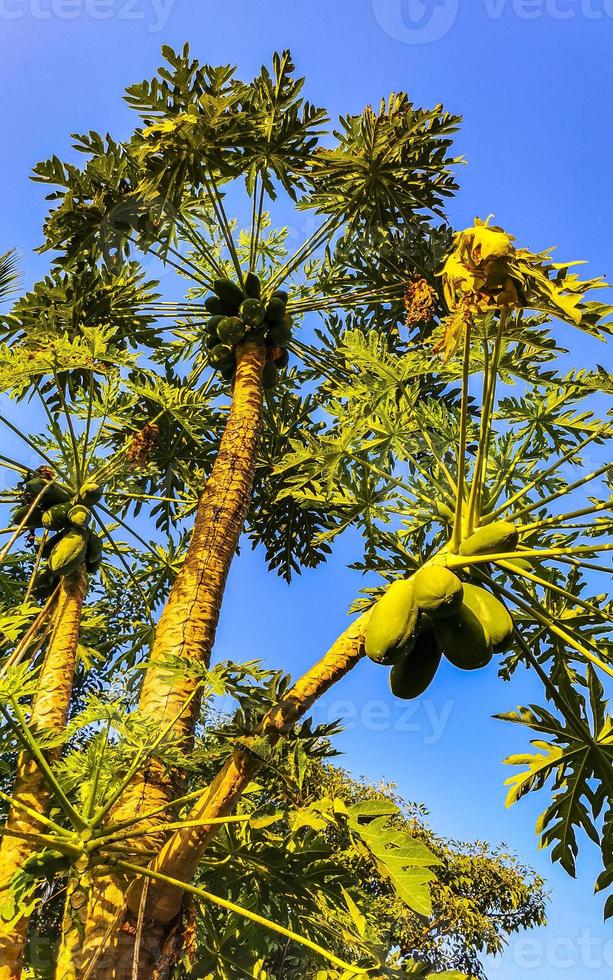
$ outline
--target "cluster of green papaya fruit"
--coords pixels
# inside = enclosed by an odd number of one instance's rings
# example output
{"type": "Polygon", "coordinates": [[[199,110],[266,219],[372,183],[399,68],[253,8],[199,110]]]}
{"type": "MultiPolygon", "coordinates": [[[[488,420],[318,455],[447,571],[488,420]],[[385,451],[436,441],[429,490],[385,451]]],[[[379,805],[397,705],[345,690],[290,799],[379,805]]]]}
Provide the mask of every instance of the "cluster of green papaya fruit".
{"type": "Polygon", "coordinates": [[[82,563],[88,572],[95,572],[102,562],[103,540],[88,528],[92,517],[91,508],[101,500],[102,493],[98,485],[91,483],[83,485],[76,499],[66,490],[55,483],[50,483],[53,474],[38,471],[23,483],[20,503],[10,516],[13,524],[19,525],[25,520],[24,526],[31,530],[40,529],[57,532],[48,538],[43,547],[43,556],[47,561],[47,570],[55,577],[67,575],[75,571],[82,563]]]}
{"type": "MultiPolygon", "coordinates": [[[[394,582],[375,606],[370,618],[365,638],[365,651],[369,658],[379,664],[391,667],[390,684],[393,695],[406,700],[421,696],[431,684],[443,656],[455,666],[466,671],[487,667],[495,652],[502,652],[508,649],[513,639],[513,619],[503,603],[487,589],[470,581],[463,581],[445,566],[425,565],[409,578],[394,582]]],[[[517,528],[505,522],[499,522],[479,529],[462,543],[460,551],[463,555],[495,554],[514,550],[518,542],[517,528]]]]}
{"type": "Polygon", "coordinates": [[[267,360],[264,368],[263,381],[266,388],[273,388],[278,381],[280,370],[286,368],[289,360],[288,346],[292,335],[292,319],[286,309],[289,294],[282,290],[275,290],[266,304],[262,299],[262,285],[258,276],[250,272],[245,275],[244,289],[230,279],[225,278],[214,280],[215,293],[207,298],[204,305],[210,315],[206,324],[205,343],[209,350],[209,363],[218,370],[224,380],[232,382],[236,369],[236,348],[249,336],[258,335],[263,336],[267,349],[267,360]]]}

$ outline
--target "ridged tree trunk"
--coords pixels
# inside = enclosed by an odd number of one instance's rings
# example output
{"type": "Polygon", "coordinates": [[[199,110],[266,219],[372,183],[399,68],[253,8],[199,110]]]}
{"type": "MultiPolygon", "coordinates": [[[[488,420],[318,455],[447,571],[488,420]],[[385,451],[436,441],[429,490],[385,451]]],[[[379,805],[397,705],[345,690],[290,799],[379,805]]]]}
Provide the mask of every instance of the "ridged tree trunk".
{"type": "MultiPolygon", "coordinates": [[[[58,596],[53,630],[40,672],[36,693],[32,703],[29,723],[32,731],[61,732],[66,727],[71,697],[76,660],[82,608],[87,586],[85,573],[81,571],[73,575],[62,579],[58,596]]],[[[37,764],[27,752],[19,754],[13,797],[40,814],[46,814],[50,807],[51,795],[42,773],[37,764]]],[[[24,916],[12,925],[0,922],[0,980],[16,980],[21,973],[28,920],[24,916]]],[[[32,842],[15,837],[3,836],[0,843],[0,888],[5,888],[30,854],[38,848],[32,842]]],[[[40,833],[45,829],[35,818],[13,805],[9,811],[6,827],[10,830],[22,833],[40,833]]]]}
{"type": "MultiPolygon", "coordinates": [[[[323,694],[350,671],[364,655],[363,643],[365,630],[370,614],[366,613],[351,624],[317,663],[297,681],[278,704],[268,712],[251,741],[256,749],[258,740],[264,735],[272,746],[289,731],[323,694]]],[[[229,815],[265,761],[255,751],[250,751],[246,739],[247,750],[236,748],[205,794],[192,808],[187,820],[198,821],[229,815]]],[[[188,883],[193,877],[203,854],[219,826],[205,826],[176,831],[152,863],[152,870],[188,883]]],[[[156,923],[169,923],[180,913],[183,895],[180,890],[150,879],[148,886],[146,912],[156,923]]],[[[142,883],[137,882],[128,891],[128,905],[132,913],[138,912],[142,883]]]]}
{"type": "MultiPolygon", "coordinates": [[[[157,627],[150,662],[146,671],[139,706],[142,717],[155,723],[158,732],[174,721],[171,737],[188,750],[192,738],[199,705],[198,698],[194,698],[195,682],[189,674],[180,676],[165,669],[168,660],[208,665],[213,644],[227,577],[238,543],[250,502],[260,432],[262,408],[262,374],[266,353],[262,342],[247,342],[239,348],[232,404],[216,460],[200,501],[187,556],[173,586],[157,627]]],[[[122,878],[107,878],[98,881],[92,890],[83,951],[84,963],[103,944],[105,948],[92,975],[99,979],[128,975],[121,972],[125,957],[125,934],[112,925],[124,903],[126,885],[122,878]]],[[[133,817],[169,803],[180,790],[181,774],[168,772],[161,762],[153,758],[136,776],[112,814],[113,821],[133,817]]],[[[161,815],[141,824],[153,834],[138,841],[144,846],[156,845],[155,829],[166,819],[161,815]]]]}
{"type": "MultiPolygon", "coordinates": [[[[348,673],[364,657],[364,633],[370,614],[366,613],[351,624],[318,662],[297,681],[278,704],[268,712],[251,739],[254,749],[264,735],[272,745],[282,738],[326,691],[348,673]]],[[[230,815],[264,761],[248,748],[235,750],[212,783],[192,809],[187,819],[200,821],[230,815]]],[[[141,943],[141,955],[139,959],[139,980],[152,976],[153,967],[162,950],[164,939],[173,923],[181,913],[183,894],[180,889],[149,879],[144,911],[147,927],[145,943],[141,943]]],[[[191,882],[203,854],[219,827],[205,824],[201,827],[176,831],[150,866],[153,870],[185,882],[191,882]]],[[[134,955],[134,924],[141,909],[143,881],[139,879],[132,883],[124,894],[126,915],[123,919],[123,932],[119,932],[121,955],[116,955],[112,972],[93,972],[92,977],[117,980],[131,980],[134,955]]]]}

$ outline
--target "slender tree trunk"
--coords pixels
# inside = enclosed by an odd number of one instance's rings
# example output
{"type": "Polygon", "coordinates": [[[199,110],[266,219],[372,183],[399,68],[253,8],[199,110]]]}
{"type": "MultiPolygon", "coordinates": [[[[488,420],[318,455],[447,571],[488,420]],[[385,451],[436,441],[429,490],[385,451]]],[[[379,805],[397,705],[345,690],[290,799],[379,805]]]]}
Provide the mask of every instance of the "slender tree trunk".
{"type": "MultiPolygon", "coordinates": [[[[257,745],[265,736],[272,745],[290,731],[293,726],[327,690],[349,672],[364,656],[364,633],[370,614],[366,613],[352,623],[318,662],[298,680],[277,705],[267,713],[253,736],[234,751],[210,786],[194,806],[188,816],[188,820],[204,820],[230,814],[264,762],[257,752],[257,745]]],[[[182,890],[150,879],[145,910],[148,945],[140,964],[139,980],[151,976],[151,965],[161,953],[165,936],[181,912],[183,897],[182,890]]],[[[187,883],[193,878],[203,854],[218,828],[206,824],[199,828],[181,830],[174,833],[151,865],[153,869],[187,883]]],[[[125,917],[118,922],[110,963],[102,958],[93,974],[98,980],[130,980],[134,955],[133,926],[140,908],[142,893],[142,880],[135,880],[123,894],[125,917]]],[[[85,961],[96,954],[95,944],[85,947],[85,961]]],[[[113,905],[118,895],[110,899],[113,905]]]]}
{"type": "MultiPolygon", "coordinates": [[[[258,447],[262,408],[262,374],[266,353],[261,342],[247,342],[239,348],[232,405],[213,470],[201,498],[187,556],[172,588],[157,627],[150,661],[145,676],[139,706],[141,717],[155,723],[158,732],[176,720],[172,727],[172,740],[189,750],[199,706],[198,698],[194,698],[195,682],[192,676],[167,669],[179,660],[208,666],[213,645],[227,577],[238,543],[250,502],[258,447]]],[[[125,900],[125,881],[106,877],[93,886],[86,930],[85,948],[89,953],[106,942],[110,929],[113,935],[93,975],[97,978],[123,976],[115,972],[117,959],[124,963],[124,937],[112,926],[125,900]]],[[[181,773],[171,772],[157,759],[152,758],[136,776],[112,814],[112,820],[118,821],[145,813],[172,801],[180,789],[181,773]]],[[[152,834],[139,840],[143,847],[160,846],[155,830],[166,820],[162,814],[141,826],[152,834]]]]}
{"type": "MultiPolygon", "coordinates": [[[[318,662],[293,685],[281,701],[267,713],[255,734],[249,741],[245,740],[245,749],[238,746],[202,798],[194,805],[187,819],[195,821],[230,815],[247,787],[262,766],[263,760],[257,752],[257,743],[264,735],[271,746],[289,732],[296,723],[328,689],[349,672],[364,655],[363,644],[365,628],[369,618],[368,612],[353,622],[318,662]]],[[[206,826],[176,831],[152,863],[152,869],[188,883],[193,878],[201,858],[219,826],[206,826]]],[[[157,922],[168,923],[180,913],[183,893],[162,883],[149,880],[146,912],[157,922]]],[[[131,911],[137,911],[140,899],[141,883],[135,883],[128,892],[128,903],[131,911]]]]}
{"type": "Polygon", "coordinates": [[[158,624],[150,660],[145,676],[139,706],[141,717],[163,726],[178,717],[172,732],[173,740],[187,746],[191,739],[198,707],[193,703],[183,711],[194,689],[192,677],[174,675],[164,668],[170,658],[208,665],[213,644],[227,577],[238,543],[250,502],[260,430],[262,405],[262,372],[266,351],[262,344],[251,342],[238,349],[238,363],[231,409],[215,463],[200,502],[187,556],[174,584],[158,624]]]}
{"type": "MultiPolygon", "coordinates": [[[[37,689],[31,708],[30,725],[33,731],[62,732],[66,725],[72,691],[82,608],[86,590],[86,574],[81,570],[73,576],[62,578],[53,631],[40,672],[37,689]]],[[[13,797],[42,815],[48,811],[51,801],[49,789],[37,764],[28,753],[24,752],[19,755],[13,797]]],[[[24,916],[11,925],[0,921],[0,980],[14,980],[20,976],[28,921],[24,916]]],[[[38,848],[32,842],[14,837],[3,836],[0,843],[0,888],[5,888],[30,854],[38,848]]],[[[23,833],[40,833],[43,829],[41,824],[23,810],[12,805],[7,820],[6,828],[23,833]]]]}

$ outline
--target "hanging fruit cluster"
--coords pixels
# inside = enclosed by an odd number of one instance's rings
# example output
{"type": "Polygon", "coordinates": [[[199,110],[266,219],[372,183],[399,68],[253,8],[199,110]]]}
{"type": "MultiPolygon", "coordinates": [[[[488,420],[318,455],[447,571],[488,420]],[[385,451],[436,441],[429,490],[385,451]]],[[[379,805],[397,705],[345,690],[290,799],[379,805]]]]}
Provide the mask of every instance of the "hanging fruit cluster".
{"type": "Polygon", "coordinates": [[[206,311],[210,314],[206,324],[205,343],[209,350],[209,363],[218,370],[225,381],[232,381],[236,370],[236,352],[239,345],[249,337],[260,336],[266,344],[267,356],[263,377],[264,388],[273,388],[279,379],[279,371],[286,368],[289,360],[288,345],[291,340],[292,320],[286,309],[289,294],[282,290],[276,290],[265,304],[262,298],[262,286],[259,278],[254,273],[246,273],[243,289],[229,278],[217,279],[214,283],[215,294],[205,300],[206,311]]]}
{"type": "MultiPolygon", "coordinates": [[[[365,652],[376,663],[391,667],[390,682],[392,692],[396,697],[407,700],[421,696],[431,684],[443,656],[455,666],[466,671],[487,667],[495,653],[508,650],[513,638],[513,620],[505,606],[490,591],[472,582],[463,580],[443,565],[432,564],[422,567],[410,578],[394,582],[375,606],[370,618],[365,638],[365,652]]],[[[479,529],[462,543],[460,551],[464,556],[503,553],[515,550],[518,543],[518,532],[514,526],[506,522],[499,522],[479,529]]]]}
{"type": "Polygon", "coordinates": [[[99,487],[92,483],[84,484],[76,497],[72,497],[67,490],[53,482],[54,474],[48,467],[42,467],[23,484],[20,504],[11,513],[12,524],[21,525],[31,530],[42,529],[48,532],[56,532],[45,541],[42,553],[47,560],[47,569],[55,578],[70,574],[83,564],[88,572],[95,572],[101,564],[103,549],[102,539],[88,528],[92,517],[91,508],[100,501],[102,494],[99,487]]]}

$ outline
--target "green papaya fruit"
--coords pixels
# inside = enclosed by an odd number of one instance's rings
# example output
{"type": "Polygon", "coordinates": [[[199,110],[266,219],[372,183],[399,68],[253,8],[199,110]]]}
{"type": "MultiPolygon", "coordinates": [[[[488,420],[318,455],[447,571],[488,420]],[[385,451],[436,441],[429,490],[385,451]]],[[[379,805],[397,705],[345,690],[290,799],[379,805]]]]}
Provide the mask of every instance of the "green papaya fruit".
{"type": "MultiPolygon", "coordinates": [[[[50,488],[49,482],[46,478],[39,476],[34,476],[25,482],[25,491],[28,496],[34,497],[38,496],[46,487],[48,492],[50,488]]],[[[55,487],[55,484],[51,485],[55,487]]]]}
{"type": "Polygon", "coordinates": [[[443,501],[437,500],[435,506],[438,514],[447,524],[453,524],[455,517],[455,511],[445,503],[443,501]]]}
{"type": "Polygon", "coordinates": [[[269,330],[267,337],[273,343],[280,346],[286,346],[292,339],[292,330],[287,328],[282,322],[273,324],[269,330]]]}
{"type": "Polygon", "coordinates": [[[104,543],[101,537],[94,533],[90,533],[87,541],[85,561],[85,567],[88,572],[95,572],[100,566],[102,562],[104,543]]]}
{"type": "Polygon", "coordinates": [[[216,335],[219,324],[226,319],[225,314],[217,314],[207,319],[206,326],[206,332],[211,334],[216,335]]]}
{"type": "Polygon", "coordinates": [[[42,509],[38,506],[27,516],[31,508],[31,504],[20,505],[11,512],[11,521],[13,525],[22,525],[26,528],[33,529],[38,528],[42,526],[43,513],[42,509]]]}
{"type": "Polygon", "coordinates": [[[462,581],[452,572],[443,566],[427,565],[417,571],[414,576],[415,599],[419,608],[434,618],[443,618],[452,614],[458,610],[462,603],[463,591],[462,581]]]}
{"type": "Polygon", "coordinates": [[[237,316],[239,313],[239,308],[240,304],[233,303],[233,304],[222,302],[222,312],[225,317],[230,316],[237,316]]]}
{"type": "Polygon", "coordinates": [[[220,374],[223,379],[228,382],[232,381],[235,375],[236,371],[236,363],[225,367],[220,368],[220,374]]]}
{"type": "Polygon", "coordinates": [[[215,292],[217,296],[222,302],[232,306],[239,306],[245,298],[243,291],[237,283],[227,278],[221,278],[214,281],[213,286],[215,292]]]}
{"type": "Polygon", "coordinates": [[[396,662],[415,633],[419,615],[419,610],[414,597],[413,579],[405,579],[393,582],[375,605],[370,617],[365,636],[365,652],[370,659],[379,664],[388,665],[396,662]]]}
{"type": "Polygon", "coordinates": [[[241,342],[245,335],[246,330],[245,323],[241,318],[232,316],[223,318],[217,327],[217,333],[220,341],[224,344],[232,346],[241,342]]]}
{"type": "Polygon", "coordinates": [[[37,571],[33,586],[33,593],[36,598],[48,598],[56,586],[57,580],[47,567],[42,567],[37,571]]]}
{"type": "Polygon", "coordinates": [[[88,481],[83,484],[79,492],[79,502],[88,507],[94,506],[102,501],[103,493],[102,488],[96,483],[92,481],[88,481]]]}
{"type": "Polygon", "coordinates": [[[222,303],[218,296],[209,296],[204,300],[204,305],[208,313],[215,315],[219,315],[223,316],[224,312],[222,303]]]}
{"type": "Polygon", "coordinates": [[[74,505],[76,506],[71,507],[68,513],[68,518],[70,523],[78,527],[86,527],[89,523],[91,519],[91,512],[89,508],[81,504],[74,505]]]}
{"type": "Polygon", "coordinates": [[[248,272],[245,277],[245,293],[248,298],[257,299],[258,301],[261,297],[261,283],[259,277],[252,272],[248,272]]]}
{"type": "Polygon", "coordinates": [[[456,667],[466,670],[478,669],[488,665],[493,655],[491,638],[478,615],[464,601],[460,608],[452,616],[434,621],[434,628],[437,640],[446,658],[456,667]]]}
{"type": "Polygon", "coordinates": [[[218,344],[209,352],[209,363],[215,367],[226,367],[233,363],[234,357],[234,353],[231,346],[223,344],[218,344]]]}
{"type": "Polygon", "coordinates": [[[462,542],[459,549],[460,554],[464,556],[483,554],[491,554],[511,552],[515,550],[519,541],[519,534],[517,528],[511,523],[502,521],[493,523],[480,528],[462,542]]]}
{"type": "Polygon", "coordinates": [[[74,528],[61,536],[60,540],[54,546],[49,557],[49,567],[54,574],[64,576],[74,572],[84,560],[87,546],[87,532],[79,528],[74,528]]]}
{"type": "Polygon", "coordinates": [[[262,382],[265,389],[271,389],[275,387],[279,379],[279,372],[273,361],[267,361],[264,366],[262,382]]]}
{"type": "Polygon", "coordinates": [[[289,313],[285,313],[285,314],[281,322],[287,331],[291,332],[293,325],[293,317],[289,313]]]}
{"type": "Polygon", "coordinates": [[[441,651],[431,624],[427,623],[425,627],[418,635],[413,646],[391,669],[389,683],[393,695],[403,700],[410,700],[421,696],[428,688],[432,682],[439,666],[441,659],[441,651]]]}
{"type": "Polygon", "coordinates": [[[42,523],[43,527],[53,530],[58,530],[68,524],[68,515],[72,505],[68,502],[54,505],[44,512],[42,516],[42,523]]]}
{"type": "Polygon", "coordinates": [[[281,299],[285,306],[288,301],[289,297],[288,293],[284,290],[280,289],[276,289],[272,294],[272,298],[276,298],[281,299]]]}
{"type": "MultiPolygon", "coordinates": [[[[213,333],[207,329],[204,335],[204,343],[207,349],[211,350],[215,347],[220,343],[220,339],[216,329],[213,333]]],[[[226,317],[221,317],[222,321],[226,319],[226,317]]]]}
{"type": "Polygon", "coordinates": [[[276,323],[282,321],[286,312],[286,307],[285,303],[281,298],[273,296],[270,300],[266,307],[266,320],[271,323],[276,323]]]}
{"type": "Polygon", "coordinates": [[[44,490],[43,494],[40,501],[41,505],[47,508],[57,503],[67,502],[70,498],[70,494],[54,483],[50,484],[48,480],[43,477],[36,476],[25,483],[25,490],[30,497],[35,498],[44,490]]]}
{"type": "Polygon", "coordinates": [[[61,532],[56,534],[48,537],[44,543],[42,547],[41,554],[43,559],[48,559],[55,546],[61,539],[63,535],[61,532]]]}
{"type": "Polygon", "coordinates": [[[258,299],[248,298],[240,305],[240,314],[245,323],[250,326],[256,328],[260,326],[264,320],[265,316],[265,309],[262,303],[258,299]]]}
{"type": "Polygon", "coordinates": [[[509,612],[503,603],[489,591],[479,586],[469,583],[464,583],[464,601],[473,612],[477,615],[489,635],[495,652],[505,652],[513,642],[513,620],[509,612]]]}

